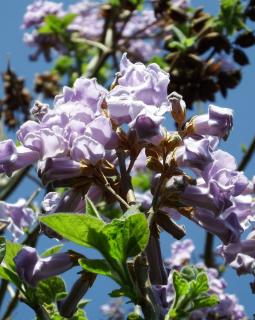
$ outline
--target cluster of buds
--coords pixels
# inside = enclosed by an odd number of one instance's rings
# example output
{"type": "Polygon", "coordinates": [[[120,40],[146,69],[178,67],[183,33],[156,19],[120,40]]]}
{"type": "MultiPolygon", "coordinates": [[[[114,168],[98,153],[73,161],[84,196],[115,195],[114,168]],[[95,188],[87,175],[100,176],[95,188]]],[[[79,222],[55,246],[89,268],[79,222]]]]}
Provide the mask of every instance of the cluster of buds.
{"type": "Polygon", "coordinates": [[[178,29],[184,22],[188,29],[182,37],[187,37],[187,44],[181,48],[173,45],[180,41],[180,37],[179,33],[171,30],[165,38],[165,48],[171,52],[165,58],[170,67],[170,72],[173,80],[170,85],[170,91],[176,91],[183,95],[188,107],[192,107],[193,103],[197,101],[214,101],[216,93],[221,92],[225,97],[228,90],[237,86],[241,79],[241,74],[239,69],[234,62],[242,66],[248,64],[248,59],[239,46],[238,39],[235,44],[231,44],[226,36],[221,33],[217,28],[216,24],[213,23],[213,17],[199,8],[193,11],[188,10],[189,6],[177,7],[169,4],[168,9],[164,14],[166,21],[166,25],[170,26],[173,25],[178,29]]]}
{"type": "Polygon", "coordinates": [[[10,65],[8,65],[7,70],[2,75],[2,81],[3,79],[5,97],[0,101],[1,110],[1,114],[4,118],[5,124],[10,128],[15,128],[19,124],[20,120],[18,113],[21,113],[23,116],[23,121],[26,121],[29,117],[29,113],[30,105],[32,98],[28,90],[24,86],[24,79],[17,76],[14,71],[11,70],[10,65]]]}
{"type": "Polygon", "coordinates": [[[49,98],[54,98],[58,93],[60,88],[59,87],[59,77],[56,73],[52,73],[46,72],[42,74],[37,74],[35,78],[34,89],[36,93],[42,93],[46,99],[49,98]]]}

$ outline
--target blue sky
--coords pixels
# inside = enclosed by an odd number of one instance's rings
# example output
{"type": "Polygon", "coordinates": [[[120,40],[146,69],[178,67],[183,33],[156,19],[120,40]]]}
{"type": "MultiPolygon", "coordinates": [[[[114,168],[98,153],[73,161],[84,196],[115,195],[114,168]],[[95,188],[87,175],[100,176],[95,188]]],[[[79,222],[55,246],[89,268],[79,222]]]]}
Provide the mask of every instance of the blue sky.
{"type": "MultiPolygon", "coordinates": [[[[48,65],[41,58],[39,62],[29,62],[27,57],[30,51],[22,42],[23,31],[20,27],[26,6],[32,2],[28,0],[9,0],[0,2],[0,38],[1,42],[0,53],[0,70],[3,71],[6,67],[7,58],[10,58],[12,66],[17,73],[25,77],[27,82],[28,88],[32,86],[34,74],[48,69],[48,65]]],[[[234,155],[238,161],[242,158],[241,145],[245,143],[248,145],[255,133],[254,125],[255,115],[255,76],[254,72],[255,64],[255,47],[248,50],[251,65],[245,68],[243,72],[243,79],[241,84],[237,89],[230,91],[227,100],[218,95],[216,105],[230,107],[234,109],[234,128],[227,142],[222,143],[221,147],[234,155]]],[[[228,291],[231,293],[238,293],[239,300],[245,307],[250,319],[254,310],[254,296],[251,295],[249,286],[250,276],[237,277],[234,272],[231,270],[226,273],[226,280],[228,283],[228,291]]],[[[112,282],[103,277],[99,277],[96,284],[88,294],[87,298],[95,301],[88,305],[87,310],[90,319],[100,319],[99,306],[108,300],[107,293],[114,287],[112,282]]],[[[187,236],[193,239],[197,248],[197,260],[203,248],[203,242],[204,232],[196,226],[189,224],[185,222],[187,229],[187,236]]],[[[27,197],[35,186],[27,182],[16,191],[9,200],[14,201],[21,196],[27,197]]],[[[192,0],[193,5],[204,5],[211,12],[217,12],[218,0],[192,0]]],[[[13,319],[33,319],[31,311],[26,306],[22,305],[14,314],[13,319]]],[[[167,235],[163,235],[162,239],[163,251],[166,258],[169,254],[170,244],[172,240],[167,235]]],[[[246,173],[250,178],[254,175],[255,156],[247,168],[246,173]]],[[[40,248],[44,248],[48,245],[54,245],[53,241],[45,238],[40,241],[40,248]]],[[[75,1],[70,0],[66,0],[67,5],[75,1]]],[[[70,286],[71,277],[69,276],[67,281],[70,286]]],[[[205,104],[204,109],[208,108],[205,104]]]]}

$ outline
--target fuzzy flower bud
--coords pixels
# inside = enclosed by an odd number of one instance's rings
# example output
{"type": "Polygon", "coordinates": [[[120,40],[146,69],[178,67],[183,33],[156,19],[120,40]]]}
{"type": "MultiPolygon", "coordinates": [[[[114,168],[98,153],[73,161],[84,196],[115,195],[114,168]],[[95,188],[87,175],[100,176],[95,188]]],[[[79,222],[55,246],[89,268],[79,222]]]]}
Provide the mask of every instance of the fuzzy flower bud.
{"type": "Polygon", "coordinates": [[[175,120],[179,127],[181,127],[185,120],[186,112],[186,106],[185,102],[182,98],[182,96],[175,92],[172,92],[168,97],[169,100],[171,104],[171,113],[174,120],[175,120]]]}

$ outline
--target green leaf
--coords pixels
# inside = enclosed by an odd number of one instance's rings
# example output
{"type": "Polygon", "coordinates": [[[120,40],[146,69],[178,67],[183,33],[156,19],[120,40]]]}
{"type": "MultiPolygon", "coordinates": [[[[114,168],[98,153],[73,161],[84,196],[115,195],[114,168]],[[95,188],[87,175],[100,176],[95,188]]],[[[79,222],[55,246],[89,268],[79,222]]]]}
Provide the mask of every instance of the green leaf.
{"type": "Polygon", "coordinates": [[[49,34],[54,32],[52,31],[50,26],[46,24],[42,26],[36,31],[40,34],[49,34]]]}
{"type": "Polygon", "coordinates": [[[6,242],[4,237],[0,237],[0,264],[3,260],[6,252],[6,242]]]}
{"type": "Polygon", "coordinates": [[[18,278],[17,274],[7,268],[3,266],[0,266],[0,278],[11,282],[17,286],[18,287],[22,286],[21,285],[21,282],[19,276],[18,278]]]}
{"type": "Polygon", "coordinates": [[[39,217],[40,221],[58,233],[66,239],[78,244],[88,247],[97,247],[98,241],[98,236],[105,225],[103,221],[92,216],[84,214],[62,213],[58,213],[54,214],[46,215],[39,217]]]}
{"type": "Polygon", "coordinates": [[[136,313],[132,312],[133,313],[129,313],[127,319],[128,320],[144,320],[141,316],[136,313]]]}
{"type": "Polygon", "coordinates": [[[87,195],[85,198],[86,209],[86,213],[92,216],[94,216],[100,219],[101,219],[100,215],[93,203],[89,198],[87,195]]]}
{"type": "MultiPolygon", "coordinates": [[[[44,304],[44,306],[46,310],[50,320],[61,320],[66,319],[61,316],[58,311],[55,304],[53,303],[51,304],[44,304]]],[[[86,315],[85,311],[80,308],[80,304],[78,304],[78,308],[74,315],[70,318],[67,319],[72,320],[88,320],[86,316],[86,315]]]]}
{"type": "Polygon", "coordinates": [[[34,292],[35,297],[38,303],[42,304],[47,303],[45,304],[49,304],[56,301],[56,299],[57,295],[66,291],[65,285],[63,280],[59,277],[52,277],[45,280],[39,282],[36,288],[31,290],[35,291],[34,292]]]}
{"type": "Polygon", "coordinates": [[[16,272],[16,268],[15,265],[14,260],[13,260],[18,253],[22,248],[22,245],[21,245],[17,243],[13,243],[7,240],[6,243],[6,253],[3,261],[6,266],[11,270],[15,272],[16,272]]]}
{"type": "MultiPolygon", "coordinates": [[[[146,191],[149,190],[151,181],[151,175],[148,173],[139,172],[134,176],[132,178],[132,183],[135,188],[138,188],[142,190],[142,191],[146,191]]],[[[154,62],[160,65],[159,63],[162,59],[162,61],[164,60],[160,57],[152,57],[154,58],[150,61],[151,63],[154,62]]]]}
{"type": "Polygon", "coordinates": [[[208,307],[213,307],[219,303],[220,301],[216,294],[212,294],[214,295],[202,297],[197,300],[194,301],[194,310],[197,309],[208,307]]]}
{"type": "Polygon", "coordinates": [[[121,262],[125,262],[127,258],[135,256],[139,253],[144,250],[147,244],[149,236],[149,230],[147,221],[143,213],[138,213],[127,216],[120,219],[114,219],[111,223],[106,225],[102,230],[101,236],[104,243],[100,243],[98,249],[104,250],[102,251],[105,257],[109,256],[114,259],[121,262]]]}
{"type": "Polygon", "coordinates": [[[47,257],[59,252],[62,249],[63,245],[64,244],[60,244],[56,245],[48,249],[41,254],[41,257],[47,257]]]}
{"type": "Polygon", "coordinates": [[[109,293],[109,296],[113,298],[117,298],[127,296],[129,295],[129,291],[128,288],[127,288],[121,287],[123,288],[113,290],[113,291],[109,293]]]}
{"type": "Polygon", "coordinates": [[[172,24],[171,29],[174,33],[178,39],[181,43],[185,43],[184,42],[186,38],[185,34],[177,27],[173,25],[172,24]]]}
{"type": "Polygon", "coordinates": [[[193,266],[186,266],[179,272],[174,270],[172,279],[175,292],[175,298],[173,303],[164,320],[177,319],[187,319],[192,311],[202,308],[215,306],[219,301],[217,296],[208,294],[209,287],[207,274],[205,272],[202,268],[197,268],[193,266]]]}
{"type": "Polygon", "coordinates": [[[79,308],[78,308],[76,312],[70,320],[88,320],[87,316],[86,315],[85,311],[79,308]]]}
{"type": "Polygon", "coordinates": [[[198,274],[196,280],[193,280],[191,283],[190,289],[191,289],[193,295],[199,295],[201,293],[207,292],[209,290],[208,279],[208,278],[205,272],[202,272],[198,274]]]}
{"type": "MultiPolygon", "coordinates": [[[[54,15],[49,15],[44,18],[45,23],[51,32],[56,33],[60,33],[64,30],[61,29],[61,19],[58,17],[54,15]]],[[[40,28],[39,31],[40,32],[41,32],[40,28]]]]}
{"type": "Polygon", "coordinates": [[[70,13],[68,14],[67,14],[62,18],[61,19],[61,24],[62,28],[66,28],[69,24],[71,24],[77,15],[78,14],[70,13]]]}
{"type": "Polygon", "coordinates": [[[106,260],[100,259],[94,259],[94,260],[83,258],[84,259],[79,259],[79,261],[78,261],[82,268],[89,272],[103,275],[107,276],[112,277],[112,273],[110,268],[106,260]]]}
{"type": "Polygon", "coordinates": [[[73,64],[73,58],[65,55],[62,56],[60,56],[56,61],[53,69],[57,71],[59,74],[63,75],[68,71],[70,70],[73,64]]]}
{"type": "Polygon", "coordinates": [[[175,306],[181,296],[185,296],[189,291],[190,287],[188,281],[183,278],[179,272],[175,271],[173,273],[173,284],[175,291],[175,304],[174,302],[175,306]]]}
{"type": "Polygon", "coordinates": [[[41,26],[38,30],[39,33],[44,34],[51,34],[49,33],[62,34],[66,32],[66,30],[67,26],[72,22],[77,15],[72,13],[68,14],[67,14],[63,17],[58,17],[54,15],[49,15],[44,18],[44,22],[45,24],[41,26]]]}
{"type": "Polygon", "coordinates": [[[195,279],[196,279],[198,272],[199,272],[197,268],[191,265],[192,266],[186,266],[181,269],[181,273],[182,277],[184,277],[187,281],[191,281],[195,279]]]}
{"type": "Polygon", "coordinates": [[[228,35],[232,35],[235,31],[242,29],[247,29],[246,25],[244,23],[243,19],[244,7],[240,0],[221,0],[220,5],[220,12],[218,16],[215,20],[216,24],[216,28],[217,26],[220,32],[221,31],[226,30],[226,31],[228,35]]]}

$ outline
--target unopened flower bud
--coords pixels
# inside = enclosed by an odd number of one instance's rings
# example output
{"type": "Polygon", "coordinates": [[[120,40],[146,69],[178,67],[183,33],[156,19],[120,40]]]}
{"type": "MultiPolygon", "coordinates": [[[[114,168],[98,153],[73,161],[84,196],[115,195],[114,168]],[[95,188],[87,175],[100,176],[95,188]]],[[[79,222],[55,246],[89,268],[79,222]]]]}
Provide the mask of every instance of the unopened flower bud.
{"type": "Polygon", "coordinates": [[[175,92],[172,92],[168,97],[169,100],[171,104],[171,113],[173,118],[176,122],[178,125],[178,127],[181,127],[183,124],[185,120],[186,114],[186,104],[184,100],[183,101],[182,96],[175,92]]]}
{"type": "Polygon", "coordinates": [[[44,104],[38,101],[37,100],[31,110],[31,114],[33,115],[35,119],[41,121],[44,115],[48,112],[49,108],[50,107],[46,104],[44,104]]]}

